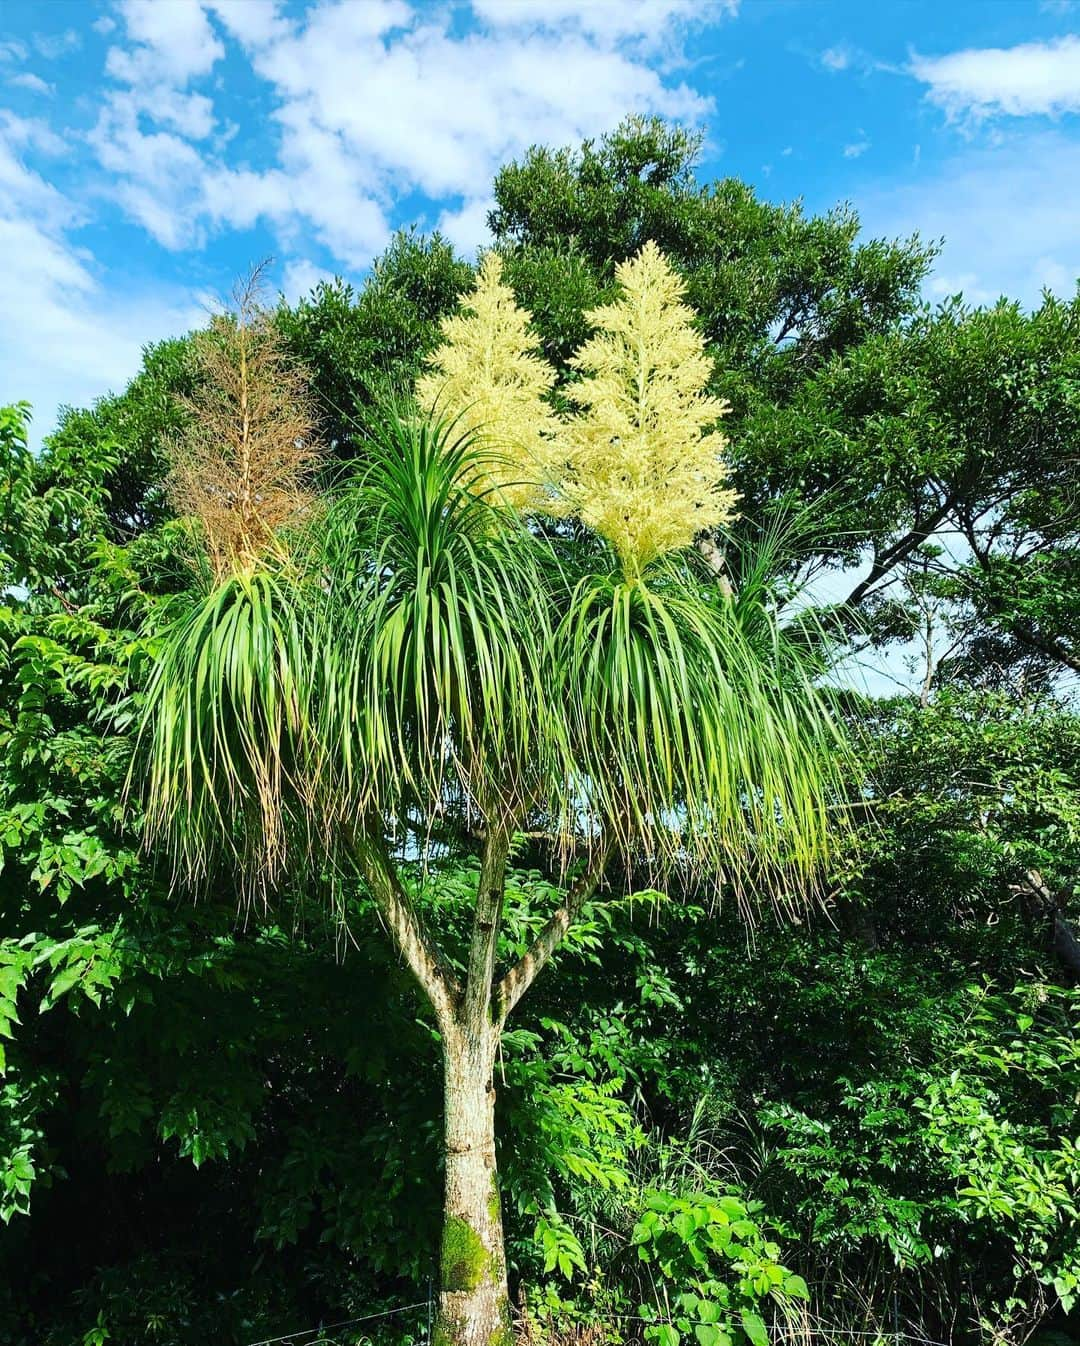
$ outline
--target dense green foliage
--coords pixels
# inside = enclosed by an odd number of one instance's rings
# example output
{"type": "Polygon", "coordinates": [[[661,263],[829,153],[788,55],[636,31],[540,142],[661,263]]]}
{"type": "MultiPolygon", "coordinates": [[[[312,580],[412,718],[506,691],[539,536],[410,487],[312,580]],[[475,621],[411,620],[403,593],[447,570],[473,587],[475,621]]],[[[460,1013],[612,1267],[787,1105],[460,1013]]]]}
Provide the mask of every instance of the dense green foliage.
{"type": "MultiPolygon", "coordinates": [[[[842,648],[924,637],[920,694],[848,705],[863,751],[850,786],[864,822],[833,868],[827,912],[762,919],[750,942],[736,912],[677,886],[593,903],[505,1036],[499,1084],[502,1171],[513,1278],[532,1335],[593,1323],[597,1339],[759,1343],[780,1319],[864,1331],[901,1327],[943,1342],[1021,1342],[1032,1330],[1075,1328],[1080,1128],[1080,954],[1069,925],[1080,913],[1080,721],[1076,713],[1080,300],[927,310],[917,296],[932,256],[918,241],[861,241],[850,211],[819,217],[758,201],[742,183],[697,184],[688,138],[661,125],[633,125],[582,151],[537,151],[499,174],[492,225],[512,283],[564,380],[588,310],[610,298],[615,265],[653,237],[683,272],[734,413],[728,422],[744,513],[719,555],[737,590],[763,539],[774,549],[774,597],[792,580],[858,562],[830,638],[842,648]]],[[[360,884],[337,894],[346,923],[331,918],[319,879],[242,910],[232,884],[219,879],[193,902],[168,896],[169,863],[138,851],[139,820],[122,796],[157,618],[181,584],[183,547],[162,493],[167,443],[193,372],[184,339],[154,347],[128,390],[66,414],[39,457],[28,453],[23,410],[0,412],[4,504],[0,526],[0,1046],[0,1344],[246,1342],[426,1300],[439,1237],[439,1048],[360,884]]],[[[311,370],[336,456],[354,456],[356,424],[409,384],[473,272],[441,240],[401,236],[359,292],[326,285],[278,317],[285,336],[311,370]]],[[[524,837],[516,856],[505,957],[521,951],[555,896],[543,843],[524,837]]],[[[426,918],[451,947],[465,919],[451,867],[426,918]]],[[[388,1320],[388,1342],[423,1333],[423,1308],[388,1320]]]]}

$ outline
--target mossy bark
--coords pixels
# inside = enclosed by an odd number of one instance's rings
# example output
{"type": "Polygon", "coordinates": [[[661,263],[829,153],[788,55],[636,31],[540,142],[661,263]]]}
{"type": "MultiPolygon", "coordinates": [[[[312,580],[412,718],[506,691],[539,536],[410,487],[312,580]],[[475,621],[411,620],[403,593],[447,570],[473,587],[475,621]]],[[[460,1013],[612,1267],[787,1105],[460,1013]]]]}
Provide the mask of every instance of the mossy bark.
{"type": "Polygon", "coordinates": [[[499,1032],[490,1021],[456,1024],[444,1037],[446,1176],[444,1223],[442,1240],[440,1302],[436,1336],[437,1346],[509,1346],[510,1319],[503,1234],[495,1155],[494,1111],[495,1097],[493,1072],[499,1032]]]}

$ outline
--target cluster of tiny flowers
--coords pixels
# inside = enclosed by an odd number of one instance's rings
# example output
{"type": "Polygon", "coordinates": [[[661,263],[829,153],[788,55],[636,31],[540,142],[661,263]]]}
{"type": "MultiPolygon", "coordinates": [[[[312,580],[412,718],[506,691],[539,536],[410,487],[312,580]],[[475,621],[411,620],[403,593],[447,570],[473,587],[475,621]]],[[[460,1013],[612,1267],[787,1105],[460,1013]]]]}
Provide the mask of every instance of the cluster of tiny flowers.
{"type": "Polygon", "coordinates": [[[455,422],[455,430],[472,434],[485,451],[486,471],[476,476],[476,489],[496,488],[505,502],[524,512],[542,509],[550,492],[543,487],[550,473],[549,453],[557,436],[558,420],[545,397],[555,384],[555,370],[535,351],[528,313],[517,306],[512,289],[503,282],[501,259],[489,252],[481,264],[477,284],[462,313],[443,320],[444,342],[431,358],[429,371],[417,379],[416,398],[424,410],[455,422]]]}
{"type": "Polygon", "coordinates": [[[509,503],[522,510],[575,515],[612,545],[626,574],[637,575],[656,558],[690,544],[697,535],[717,528],[732,517],[737,494],[726,485],[728,469],[722,456],[727,440],[715,427],[728,405],[705,393],[712,367],[679,278],[655,244],[648,241],[637,255],[617,267],[618,299],[585,315],[596,330],[570,362],[581,377],[564,390],[577,412],[558,418],[545,398],[555,383],[555,372],[537,352],[528,314],[516,305],[511,289],[503,283],[499,258],[488,253],[464,312],[443,322],[444,341],[416,388],[421,409],[456,418],[497,452],[491,482],[509,503]]]}

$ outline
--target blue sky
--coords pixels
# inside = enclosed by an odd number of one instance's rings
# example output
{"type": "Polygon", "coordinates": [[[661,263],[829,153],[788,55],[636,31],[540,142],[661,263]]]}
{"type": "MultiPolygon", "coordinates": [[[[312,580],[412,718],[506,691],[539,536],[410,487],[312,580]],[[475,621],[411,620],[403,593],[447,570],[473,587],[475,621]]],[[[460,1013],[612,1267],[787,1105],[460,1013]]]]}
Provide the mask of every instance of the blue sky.
{"type": "Polygon", "coordinates": [[[305,4],[267,0],[6,0],[0,20],[0,286],[8,311],[0,332],[0,400],[30,399],[39,436],[54,422],[57,403],[82,403],[123,383],[137,367],[142,343],[184,329],[253,262],[272,254],[275,282],[293,296],[329,272],[358,278],[398,225],[440,226],[469,254],[482,245],[492,172],[532,142],[563,144],[609,129],[627,112],[661,113],[707,130],[702,178],[738,175],[774,201],[800,197],[815,211],[847,199],[861,212],[868,233],[944,235],[948,243],[927,291],[932,298],[959,290],[982,303],[1005,291],[1031,303],[1044,285],[1067,294],[1080,274],[1080,6],[1074,2],[825,0],[472,0],[472,4],[384,0],[326,0],[305,4]]]}

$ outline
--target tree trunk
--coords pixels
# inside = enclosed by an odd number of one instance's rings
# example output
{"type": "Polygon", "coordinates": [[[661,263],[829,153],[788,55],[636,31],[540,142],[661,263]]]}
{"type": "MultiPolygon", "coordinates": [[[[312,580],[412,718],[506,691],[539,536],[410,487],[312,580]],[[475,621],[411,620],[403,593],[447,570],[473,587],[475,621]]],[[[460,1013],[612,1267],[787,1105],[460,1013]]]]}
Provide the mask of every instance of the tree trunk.
{"type": "Polygon", "coordinates": [[[446,1182],[441,1257],[440,1302],[433,1346],[511,1346],[511,1325],[501,1210],[496,1167],[494,1121],[494,1062],[504,1022],[556,949],[600,881],[613,844],[606,841],[519,961],[495,984],[496,948],[504,898],[509,829],[489,826],[484,842],[466,979],[463,986],[428,937],[388,853],[380,831],[365,833],[355,845],[356,859],[397,946],[434,1012],[443,1041],[446,1182]]]}
{"type": "Polygon", "coordinates": [[[459,1020],[444,1036],[444,1079],[446,1175],[439,1314],[435,1336],[436,1346],[509,1346],[511,1334],[505,1255],[495,1153],[493,1070],[500,1030],[487,1017],[484,1022],[465,1024],[459,1020]]]}

